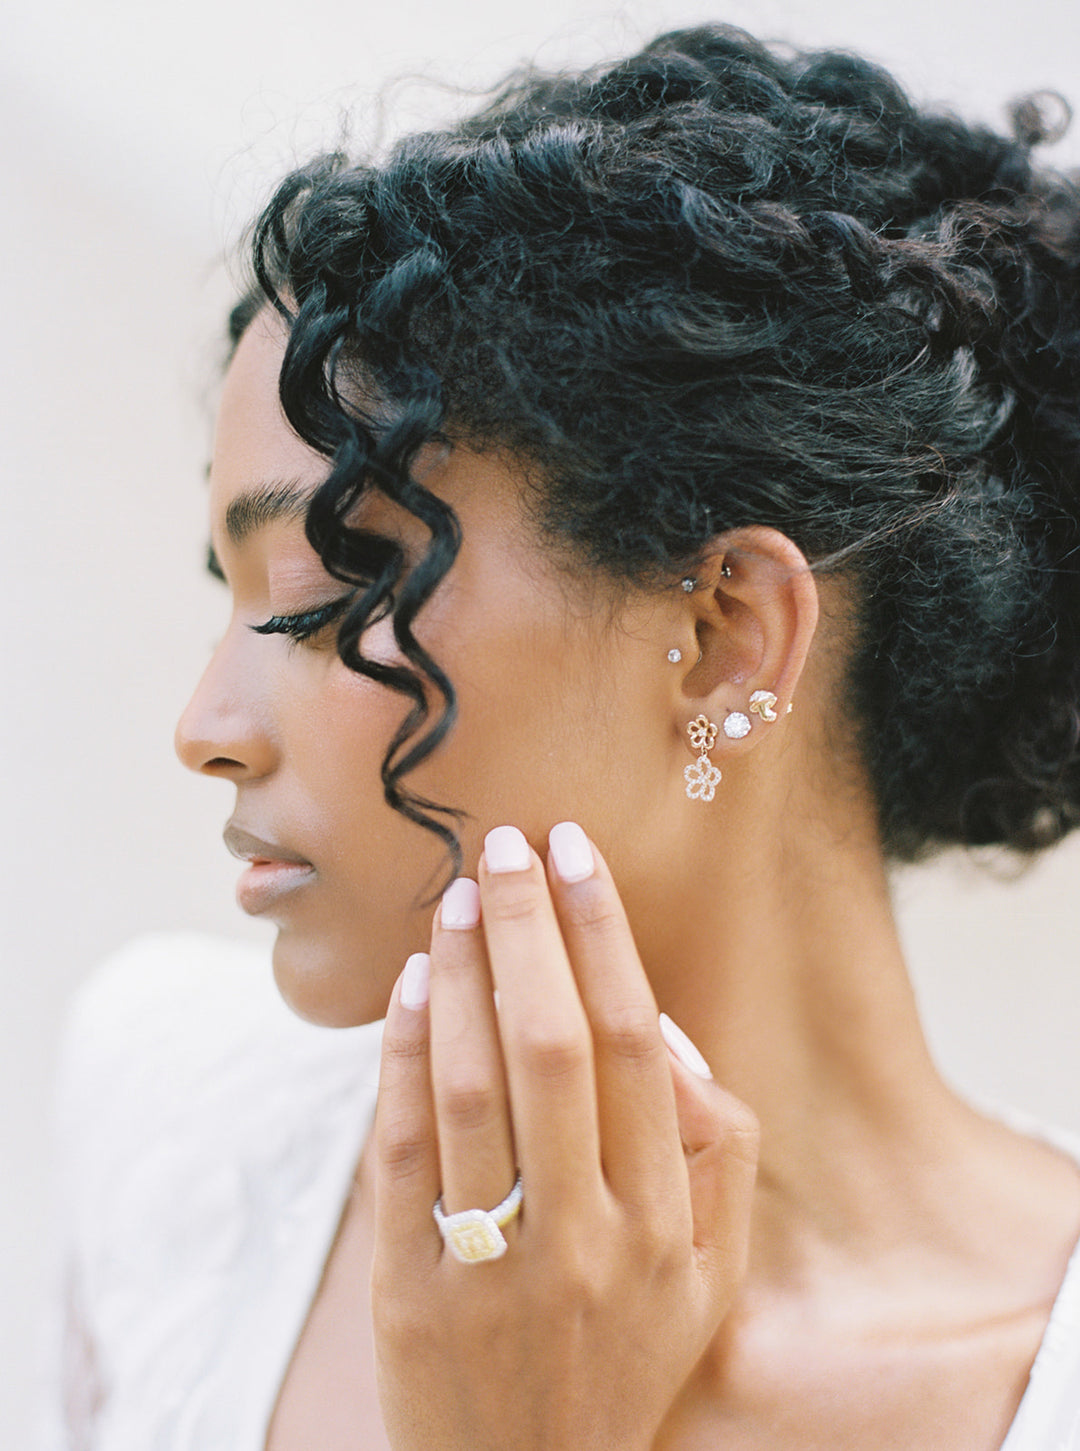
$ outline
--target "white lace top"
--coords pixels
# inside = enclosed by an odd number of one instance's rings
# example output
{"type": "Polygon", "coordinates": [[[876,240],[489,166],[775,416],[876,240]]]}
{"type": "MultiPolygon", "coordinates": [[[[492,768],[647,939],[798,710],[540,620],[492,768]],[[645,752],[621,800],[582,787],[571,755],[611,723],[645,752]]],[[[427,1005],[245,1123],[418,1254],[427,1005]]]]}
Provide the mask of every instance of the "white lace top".
{"type": "MultiPolygon", "coordinates": [[[[62,1360],[42,1442],[43,1451],[262,1451],[282,1380],[319,1283],[373,1112],[378,1072],[379,1027],[325,1030],[302,1023],[281,1003],[263,951],[194,935],[142,938],[107,963],[78,995],[70,1021],[60,1088],[60,1147],[64,1216],[62,1360]]],[[[1080,1451],[1080,1249],[1070,1265],[1024,1399],[1002,1451],[1080,1451]]]]}

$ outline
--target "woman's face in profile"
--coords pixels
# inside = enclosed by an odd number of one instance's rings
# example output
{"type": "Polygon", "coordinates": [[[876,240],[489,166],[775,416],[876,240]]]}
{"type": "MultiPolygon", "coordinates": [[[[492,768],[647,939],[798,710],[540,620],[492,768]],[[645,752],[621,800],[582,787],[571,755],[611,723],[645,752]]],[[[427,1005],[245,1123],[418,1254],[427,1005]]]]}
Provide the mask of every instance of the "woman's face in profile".
{"type": "MultiPolygon", "coordinates": [[[[407,954],[428,947],[432,907],[418,905],[446,870],[443,843],[390,808],[383,798],[379,765],[409,706],[403,697],[348,670],[337,656],[333,622],[302,639],[284,631],[317,627],[320,610],[341,598],[346,588],[326,572],[303,532],[304,503],[327,472],[327,461],[297,438],[284,419],[277,396],[284,333],[266,311],[246,330],[225,380],[211,470],[211,538],[233,599],[229,625],[178,726],[177,750],[188,768],[234,782],[238,795],[226,838],[249,863],[237,891],[241,906],[276,923],[275,974],[284,997],[301,1015],[336,1026],[379,1017],[407,954]],[[275,633],[255,632],[272,621],[275,633]]],[[[650,719],[642,697],[665,680],[655,663],[665,637],[664,607],[651,598],[597,606],[596,584],[576,585],[537,541],[512,470],[496,456],[457,449],[422,464],[423,482],[455,508],[465,540],[458,559],[417,622],[417,637],[449,674],[459,694],[460,719],[432,757],[405,779],[410,791],[468,813],[460,828],[466,871],[474,870],[483,833],[511,821],[536,842],[559,819],[574,815],[597,839],[621,841],[629,870],[640,819],[662,834],[666,788],[656,760],[664,712],[650,719]]],[[[426,529],[412,516],[379,494],[363,502],[359,524],[399,540],[413,562],[427,545],[426,529]]],[[[370,658],[400,661],[389,619],[366,631],[361,650],[370,658]]]]}

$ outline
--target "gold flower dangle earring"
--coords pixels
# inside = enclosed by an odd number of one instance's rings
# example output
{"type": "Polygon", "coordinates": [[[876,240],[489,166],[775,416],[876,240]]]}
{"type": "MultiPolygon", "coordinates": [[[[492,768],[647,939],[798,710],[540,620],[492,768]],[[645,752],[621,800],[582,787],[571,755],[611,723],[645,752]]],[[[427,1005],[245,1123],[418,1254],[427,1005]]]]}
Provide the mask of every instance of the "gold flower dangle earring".
{"type": "Polygon", "coordinates": [[[708,759],[708,753],[714,746],[718,731],[718,726],[702,714],[690,723],[687,728],[691,746],[701,754],[695,763],[684,768],[687,797],[692,800],[697,799],[707,802],[714,800],[716,785],[721,781],[721,771],[708,759]]]}

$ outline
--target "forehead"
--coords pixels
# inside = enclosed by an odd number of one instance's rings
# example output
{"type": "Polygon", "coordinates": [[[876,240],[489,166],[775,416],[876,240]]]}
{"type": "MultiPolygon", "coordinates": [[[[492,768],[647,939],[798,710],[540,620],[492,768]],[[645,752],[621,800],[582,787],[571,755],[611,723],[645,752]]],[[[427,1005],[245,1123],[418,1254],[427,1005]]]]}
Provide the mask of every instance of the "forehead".
{"type": "Polygon", "coordinates": [[[223,513],[235,496],[266,480],[288,479],[312,489],[330,472],[328,460],[304,443],[287,424],[278,395],[278,381],[287,336],[282,321],[268,308],[259,313],[242,336],[227,371],[221,395],[210,472],[212,512],[223,513]]]}
{"type": "MultiPolygon", "coordinates": [[[[222,389],[210,474],[212,528],[215,535],[233,533],[230,512],[241,524],[243,535],[259,530],[265,497],[279,489],[302,498],[299,510],[273,511],[273,516],[303,518],[303,502],[329,474],[331,463],[297,436],[284,416],[279,396],[279,377],[287,339],[285,324],[268,306],[257,315],[241,337],[227,371],[222,389]]],[[[526,477],[516,463],[497,452],[478,454],[460,443],[451,448],[432,443],[419,450],[414,475],[456,511],[467,543],[466,555],[479,548],[491,548],[506,558],[525,549],[534,555],[538,544],[530,510],[525,507],[526,477]]],[[[400,536],[428,536],[418,519],[376,492],[364,499],[364,526],[400,536]]]]}

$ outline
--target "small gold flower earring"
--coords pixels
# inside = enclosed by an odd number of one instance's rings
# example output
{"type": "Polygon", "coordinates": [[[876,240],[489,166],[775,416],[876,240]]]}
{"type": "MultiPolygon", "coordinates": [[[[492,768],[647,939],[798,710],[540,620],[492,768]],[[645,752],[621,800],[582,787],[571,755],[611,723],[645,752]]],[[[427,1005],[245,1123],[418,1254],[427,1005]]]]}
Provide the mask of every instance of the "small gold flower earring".
{"type": "Polygon", "coordinates": [[[692,748],[700,752],[698,760],[692,765],[687,765],[684,769],[687,797],[692,800],[696,799],[708,802],[714,799],[715,789],[721,778],[721,771],[709,761],[708,753],[714,746],[718,732],[718,726],[702,714],[689,723],[687,730],[692,748]]]}

